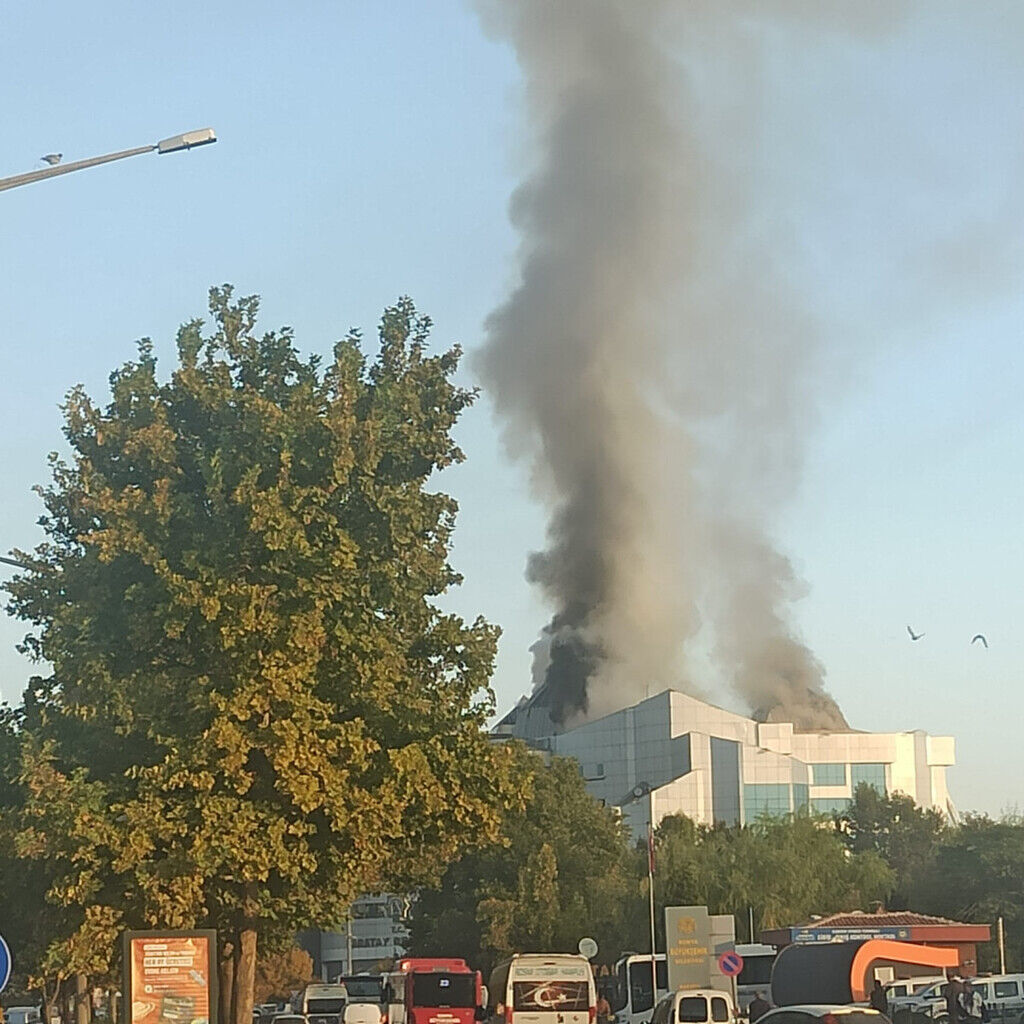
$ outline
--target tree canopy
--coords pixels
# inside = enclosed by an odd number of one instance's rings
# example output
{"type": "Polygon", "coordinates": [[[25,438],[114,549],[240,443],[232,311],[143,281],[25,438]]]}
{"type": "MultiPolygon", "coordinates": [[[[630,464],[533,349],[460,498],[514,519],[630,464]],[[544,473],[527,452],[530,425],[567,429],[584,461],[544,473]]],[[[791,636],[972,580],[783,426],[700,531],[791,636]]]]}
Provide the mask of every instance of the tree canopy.
{"type": "Polygon", "coordinates": [[[580,937],[588,935],[597,939],[603,958],[635,944],[643,935],[644,914],[633,852],[625,829],[614,813],[588,794],[575,761],[554,757],[546,767],[537,756],[515,745],[518,756],[533,775],[526,806],[506,813],[501,829],[502,841],[467,854],[447,868],[440,886],[420,893],[411,929],[411,949],[417,955],[460,955],[486,968],[515,951],[575,950],[580,937]]]}
{"type": "Polygon", "coordinates": [[[712,913],[735,914],[741,926],[753,909],[757,929],[781,926],[809,919],[811,915],[859,908],[886,897],[895,881],[892,871],[874,850],[850,855],[837,835],[818,818],[800,814],[777,818],[765,817],[750,825],[732,828],[699,826],[680,814],[664,818],[655,833],[657,870],[655,894],[659,905],[707,905],[712,913]]]}
{"type": "Polygon", "coordinates": [[[522,801],[512,753],[488,743],[482,727],[494,704],[488,685],[499,631],[481,619],[469,623],[438,608],[436,598],[461,581],[447,559],[457,506],[450,496],[430,489],[434,473],[463,459],[451,430],[475,394],[452,383],[460,349],[428,354],[429,321],[405,298],[382,315],[376,358],[367,359],[358,332],[337,343],[328,361],[301,357],[290,329],[256,334],[257,298],[237,298],[228,286],[210,290],[211,331],[193,319],[178,331],[176,367],[162,382],[150,342],[110,377],[111,400],[103,406],[75,387],[63,408],[70,459],[52,458],[52,483],[41,491],[47,541],[26,558],[32,569],[9,583],[11,611],[33,624],[24,647],[52,671],[31,681],[24,705],[19,853],[48,865],[51,900],[81,914],[68,956],[110,947],[121,926],[216,927],[233,945],[240,975],[235,1019],[248,1024],[257,933],[336,923],[359,892],[430,883],[467,847],[496,839],[502,815],[522,801]]]}

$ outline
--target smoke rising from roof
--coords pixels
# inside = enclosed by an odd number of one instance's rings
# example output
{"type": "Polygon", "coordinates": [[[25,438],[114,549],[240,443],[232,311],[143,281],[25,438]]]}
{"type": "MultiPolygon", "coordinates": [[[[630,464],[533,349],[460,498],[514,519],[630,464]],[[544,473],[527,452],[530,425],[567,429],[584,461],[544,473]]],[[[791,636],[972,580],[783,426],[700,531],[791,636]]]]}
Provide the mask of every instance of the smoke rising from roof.
{"type": "MultiPolygon", "coordinates": [[[[717,670],[757,714],[788,719],[803,728],[846,728],[846,721],[822,685],[823,668],[791,629],[788,610],[803,588],[770,538],[771,516],[797,484],[803,441],[813,418],[810,402],[820,330],[776,267],[782,243],[754,201],[744,156],[758,131],[757,107],[740,103],[713,127],[718,151],[703,146],[702,55],[710,46],[727,74],[746,78],[738,97],[757,95],[759,18],[810,29],[823,20],[817,0],[723,4],[718,0],[477,0],[486,27],[512,44],[524,73],[530,116],[538,144],[537,165],[514,194],[510,214],[521,236],[521,279],[507,301],[491,315],[477,365],[515,456],[529,460],[533,487],[550,510],[547,547],[530,557],[526,573],[557,609],[535,652],[553,718],[561,724],[615,710],[669,685],[702,695],[687,651],[701,632],[717,670]]],[[[831,13],[828,29],[872,33],[885,29],[900,4],[866,3],[831,13]]]]}

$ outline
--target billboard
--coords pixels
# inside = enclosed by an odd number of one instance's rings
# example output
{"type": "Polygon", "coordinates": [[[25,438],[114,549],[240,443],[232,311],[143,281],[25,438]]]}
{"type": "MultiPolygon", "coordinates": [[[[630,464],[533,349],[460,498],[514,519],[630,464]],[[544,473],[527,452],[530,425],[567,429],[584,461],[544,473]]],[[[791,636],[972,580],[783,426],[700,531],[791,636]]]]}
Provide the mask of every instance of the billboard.
{"type": "Polygon", "coordinates": [[[125,1024],[217,1024],[216,955],[216,932],[212,930],[158,931],[128,932],[124,933],[125,1024]]]}

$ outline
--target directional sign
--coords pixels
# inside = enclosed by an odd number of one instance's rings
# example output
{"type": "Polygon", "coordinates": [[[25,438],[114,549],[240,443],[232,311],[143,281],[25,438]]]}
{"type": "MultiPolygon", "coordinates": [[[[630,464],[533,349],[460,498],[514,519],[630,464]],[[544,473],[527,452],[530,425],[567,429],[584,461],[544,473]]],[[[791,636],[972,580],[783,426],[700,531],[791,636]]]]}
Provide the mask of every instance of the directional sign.
{"type": "Polygon", "coordinates": [[[739,975],[743,969],[744,963],[743,957],[739,954],[735,952],[726,952],[721,955],[718,960],[718,966],[721,973],[729,977],[735,977],[739,975]]]}
{"type": "Polygon", "coordinates": [[[8,945],[1,935],[0,937],[0,992],[6,987],[10,978],[12,967],[12,957],[8,945]]]}

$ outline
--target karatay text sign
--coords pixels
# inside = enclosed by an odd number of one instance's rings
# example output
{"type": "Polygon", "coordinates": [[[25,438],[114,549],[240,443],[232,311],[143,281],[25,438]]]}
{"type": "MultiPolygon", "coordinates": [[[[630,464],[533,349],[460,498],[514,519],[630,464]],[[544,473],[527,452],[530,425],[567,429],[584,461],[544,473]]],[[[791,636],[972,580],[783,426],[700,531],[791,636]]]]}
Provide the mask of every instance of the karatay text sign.
{"type": "Polygon", "coordinates": [[[212,930],[126,932],[124,936],[124,959],[126,1024],[216,1024],[217,997],[216,992],[216,932],[212,930]]]}
{"type": "Polygon", "coordinates": [[[711,957],[713,953],[711,938],[711,922],[706,905],[683,907],[665,907],[667,954],[668,984],[669,991],[705,987],[709,986],[711,957]]]}

